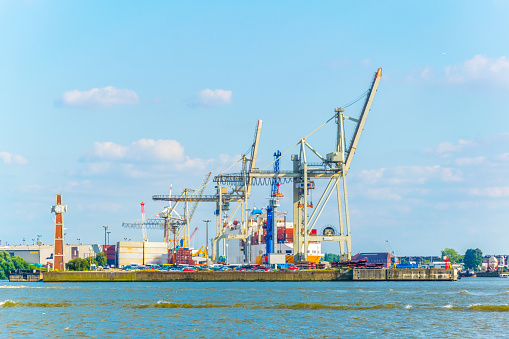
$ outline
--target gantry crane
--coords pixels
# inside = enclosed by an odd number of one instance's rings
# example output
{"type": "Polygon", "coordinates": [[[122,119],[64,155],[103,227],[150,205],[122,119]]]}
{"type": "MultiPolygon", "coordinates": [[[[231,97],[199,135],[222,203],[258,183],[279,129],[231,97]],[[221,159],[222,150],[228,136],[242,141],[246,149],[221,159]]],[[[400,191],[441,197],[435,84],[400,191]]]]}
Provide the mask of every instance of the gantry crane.
{"type": "MultiPolygon", "coordinates": [[[[162,210],[159,214],[160,219],[145,219],[144,207],[144,203],[142,203],[142,219],[132,223],[122,223],[123,228],[141,228],[143,231],[144,242],[148,240],[146,234],[147,229],[164,229],[164,242],[171,243],[170,236],[170,231],[173,235],[173,244],[169,247],[174,249],[178,247],[176,242],[178,237],[184,239],[184,247],[189,246],[190,241],[189,232],[189,225],[197,207],[199,200],[195,200],[190,213],[189,212],[188,204],[186,203],[184,207],[184,217],[180,217],[180,215],[174,216],[178,202],[173,206],[168,206],[162,210]],[[184,233],[182,237],[180,233],[184,233]]],[[[201,198],[205,187],[210,179],[211,173],[210,171],[204,178],[202,184],[197,190],[185,189],[181,194],[180,198],[184,198],[188,196],[199,198],[201,198]]],[[[177,202],[179,197],[175,197],[177,202]]]]}
{"type": "Polygon", "coordinates": [[[299,154],[293,154],[291,158],[293,165],[293,171],[282,171],[278,173],[274,171],[253,171],[240,173],[224,174],[215,177],[214,182],[226,184],[241,185],[249,175],[247,180],[251,185],[255,179],[263,183],[263,179],[276,177],[293,180],[294,257],[295,261],[307,259],[309,241],[338,241],[340,245],[340,254],[342,259],[351,259],[351,238],[346,179],[346,175],[349,169],[382,75],[380,67],[375,74],[370,87],[365,93],[366,97],[362,111],[358,119],[344,115],[344,108],[337,108],[334,115],[309,135],[303,138],[293,147],[282,155],[299,146],[299,154]],[[334,190],[336,191],[338,204],[339,234],[331,234],[331,229],[328,229],[328,234],[312,235],[311,232],[334,190]],[[307,138],[333,119],[337,125],[336,130],[336,139],[333,152],[327,153],[325,158],[307,142],[307,138]],[[308,193],[316,187],[313,179],[328,178],[329,181],[317,204],[308,203],[308,193]],[[346,139],[344,125],[346,119],[356,123],[355,131],[348,147],[346,145],[346,139]],[[311,151],[314,156],[318,158],[319,163],[309,161],[307,151],[311,151]],[[339,184],[342,178],[342,185],[339,184]]]}
{"type": "Polygon", "coordinates": [[[255,130],[254,140],[250,149],[246,154],[242,155],[242,171],[232,182],[218,182],[216,176],[213,181],[217,183],[215,195],[187,196],[174,197],[166,195],[154,195],[152,199],[158,201],[169,201],[189,203],[190,202],[216,202],[216,207],[215,211],[216,219],[216,236],[213,242],[213,248],[212,252],[213,260],[218,257],[219,249],[218,242],[223,239],[237,239],[244,240],[247,238],[246,213],[247,201],[250,196],[253,178],[251,174],[258,169],[255,168],[262,123],[262,120],[258,120],[255,130]],[[230,217],[237,212],[240,207],[241,211],[241,230],[240,234],[227,234],[224,227],[228,222],[230,217]],[[230,203],[236,204],[232,212],[230,212],[230,203]],[[226,183],[227,187],[221,185],[226,183]]]}

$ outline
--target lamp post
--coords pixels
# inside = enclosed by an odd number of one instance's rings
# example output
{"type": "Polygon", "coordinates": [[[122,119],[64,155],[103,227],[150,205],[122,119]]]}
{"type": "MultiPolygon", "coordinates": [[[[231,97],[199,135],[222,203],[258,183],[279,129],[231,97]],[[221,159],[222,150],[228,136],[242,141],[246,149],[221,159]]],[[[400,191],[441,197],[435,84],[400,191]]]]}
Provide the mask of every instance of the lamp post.
{"type": "MultiPolygon", "coordinates": [[[[226,246],[225,257],[225,261],[227,265],[228,263],[228,244],[227,242],[225,246],[226,246]]],[[[226,242],[226,238],[225,241],[226,242]]]]}
{"type": "Polygon", "coordinates": [[[208,223],[212,220],[203,220],[206,224],[206,262],[208,266],[209,257],[208,250],[208,223]]]}
{"type": "Polygon", "coordinates": [[[107,231],[109,227],[107,226],[103,226],[103,227],[105,231],[105,238],[104,243],[106,247],[107,241],[107,231]]]}
{"type": "Polygon", "coordinates": [[[78,244],[81,245],[81,239],[79,238],[77,238],[78,244]]]}
{"type": "Polygon", "coordinates": [[[107,235],[107,241],[108,239],[107,246],[109,243],[109,238],[111,231],[108,231],[107,233],[108,237],[107,235]]]}

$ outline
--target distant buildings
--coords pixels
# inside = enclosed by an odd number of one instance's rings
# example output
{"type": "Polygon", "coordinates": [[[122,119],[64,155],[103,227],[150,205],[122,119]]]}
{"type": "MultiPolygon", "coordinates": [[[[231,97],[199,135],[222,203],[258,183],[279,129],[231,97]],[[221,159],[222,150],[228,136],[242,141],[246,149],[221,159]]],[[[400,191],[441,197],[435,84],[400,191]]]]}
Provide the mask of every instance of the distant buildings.
{"type": "MultiPolygon", "coordinates": [[[[0,245],[0,251],[5,251],[12,256],[18,256],[22,258],[30,264],[37,265],[47,265],[48,263],[53,267],[54,259],[54,244],[36,244],[34,245],[0,245]]],[[[95,244],[91,245],[81,244],[77,245],[64,245],[64,262],[67,263],[68,261],[79,257],[85,259],[90,257],[94,257],[99,253],[103,251],[103,246],[95,244]]]]}

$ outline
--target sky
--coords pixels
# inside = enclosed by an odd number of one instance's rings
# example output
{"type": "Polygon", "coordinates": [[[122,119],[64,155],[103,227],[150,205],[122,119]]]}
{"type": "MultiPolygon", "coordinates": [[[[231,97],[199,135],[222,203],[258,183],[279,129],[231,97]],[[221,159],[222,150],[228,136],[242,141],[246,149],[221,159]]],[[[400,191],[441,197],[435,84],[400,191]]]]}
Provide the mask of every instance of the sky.
{"type": "MultiPolygon", "coordinates": [[[[463,253],[470,248],[480,248],[484,253],[508,254],[509,218],[509,36],[509,1],[442,1],[420,2],[397,1],[369,2],[330,1],[184,2],[153,1],[0,1],[0,242],[12,244],[31,243],[41,234],[43,243],[53,243],[54,223],[51,208],[58,193],[69,208],[64,217],[66,243],[104,243],[104,226],[109,225],[110,243],[127,239],[141,241],[142,231],[122,228],[122,222],[132,222],[141,217],[140,202],[145,202],[147,216],[155,216],[165,205],[151,200],[153,194],[177,193],[186,188],[198,188],[205,173],[219,174],[231,166],[251,146],[257,119],[263,120],[258,161],[260,169],[270,164],[275,150],[286,151],[333,115],[335,109],[352,101],[368,89],[374,73],[381,66],[383,75],[347,178],[353,253],[393,250],[397,255],[438,255],[446,246],[463,253]]],[[[200,228],[192,243],[197,248],[205,243],[205,219],[214,219],[214,203],[200,203],[191,226],[200,228]]],[[[335,143],[334,125],[329,123],[307,141],[323,155],[332,151],[335,143]]],[[[270,187],[255,186],[249,208],[266,206],[270,187]]],[[[333,202],[316,225],[338,224],[333,202]]],[[[284,185],[280,210],[291,212],[291,185],[284,185]]],[[[358,117],[363,102],[348,107],[345,114],[358,117]]],[[[162,230],[149,231],[149,241],[162,241],[162,230]]],[[[291,169],[290,152],[281,160],[281,170],[291,169]]],[[[324,252],[339,252],[338,244],[324,243],[324,252]]],[[[312,198],[317,201],[325,182],[319,182],[312,198]]],[[[213,184],[204,193],[214,194],[213,184]]]]}

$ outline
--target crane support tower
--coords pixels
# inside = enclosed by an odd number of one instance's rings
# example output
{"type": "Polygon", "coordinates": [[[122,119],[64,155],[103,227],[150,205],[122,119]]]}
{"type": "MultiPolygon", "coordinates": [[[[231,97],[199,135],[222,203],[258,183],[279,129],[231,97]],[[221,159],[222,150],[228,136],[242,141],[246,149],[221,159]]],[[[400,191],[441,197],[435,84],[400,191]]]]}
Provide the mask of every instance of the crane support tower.
{"type": "Polygon", "coordinates": [[[274,171],[275,175],[272,179],[271,194],[267,208],[267,218],[266,222],[267,227],[266,242],[266,254],[275,253],[275,251],[277,240],[277,208],[280,204],[278,198],[283,196],[279,191],[280,183],[281,179],[277,177],[277,173],[279,173],[279,165],[281,153],[278,149],[274,154],[275,159],[274,164],[274,171]]]}

